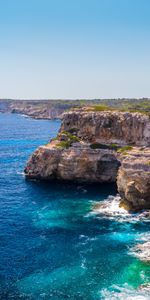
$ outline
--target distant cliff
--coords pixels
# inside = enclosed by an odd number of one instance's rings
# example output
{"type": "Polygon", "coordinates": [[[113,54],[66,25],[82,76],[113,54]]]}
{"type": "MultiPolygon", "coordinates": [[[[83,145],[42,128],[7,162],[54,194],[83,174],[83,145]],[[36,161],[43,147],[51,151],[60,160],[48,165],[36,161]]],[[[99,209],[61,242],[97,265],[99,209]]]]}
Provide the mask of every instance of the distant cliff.
{"type": "Polygon", "coordinates": [[[25,169],[25,175],[29,178],[33,178],[51,180],[55,179],[82,182],[117,182],[119,192],[123,200],[120,205],[124,205],[127,209],[136,211],[145,208],[150,208],[150,197],[149,199],[150,183],[150,121],[149,116],[137,113],[122,112],[116,111],[94,111],[88,108],[78,110],[74,110],[64,114],[64,118],[58,136],[46,145],[38,148],[33,154],[29,160],[25,169]]]}
{"type": "Polygon", "coordinates": [[[6,112],[21,114],[37,119],[56,119],[61,118],[63,112],[73,106],[71,104],[58,101],[52,101],[54,100],[49,101],[39,100],[40,101],[32,100],[1,100],[0,103],[0,111],[5,113],[6,112]]]}
{"type": "Polygon", "coordinates": [[[88,106],[88,105],[92,104],[92,105],[101,103],[103,101],[101,100],[13,100],[9,99],[3,100],[1,98],[0,103],[0,112],[7,113],[5,112],[13,113],[22,114],[30,117],[36,119],[61,119],[64,112],[76,107],[80,107],[84,105],[88,106]]]}
{"type": "Polygon", "coordinates": [[[141,112],[145,112],[150,113],[150,99],[103,99],[81,100],[22,100],[0,99],[0,112],[6,112],[22,114],[38,119],[53,119],[62,118],[62,114],[70,109],[93,105],[96,106],[102,105],[102,107],[115,109],[117,108],[125,110],[133,111],[135,110],[141,112]]]}

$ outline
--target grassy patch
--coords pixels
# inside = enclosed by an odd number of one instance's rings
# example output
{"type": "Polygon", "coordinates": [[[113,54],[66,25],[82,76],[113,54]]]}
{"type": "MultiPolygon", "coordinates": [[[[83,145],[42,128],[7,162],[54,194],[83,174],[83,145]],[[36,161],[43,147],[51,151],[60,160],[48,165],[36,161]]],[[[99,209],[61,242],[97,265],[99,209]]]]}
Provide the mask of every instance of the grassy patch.
{"type": "Polygon", "coordinates": [[[90,108],[94,109],[92,110],[97,112],[100,111],[108,111],[113,109],[107,105],[103,104],[99,105],[95,105],[90,108]]]}
{"type": "Polygon", "coordinates": [[[61,132],[62,135],[66,135],[68,139],[69,140],[73,143],[74,142],[79,142],[80,140],[76,135],[72,135],[71,133],[67,131],[65,131],[61,132]]]}
{"type": "Polygon", "coordinates": [[[133,149],[133,147],[128,145],[127,145],[125,146],[124,146],[118,149],[119,154],[120,153],[127,154],[127,151],[129,151],[133,149]]]}
{"type": "Polygon", "coordinates": [[[58,148],[63,148],[67,149],[71,146],[71,142],[69,141],[60,141],[57,145],[58,148]]]}
{"type": "Polygon", "coordinates": [[[124,100],[120,101],[122,100],[115,101],[115,100],[104,101],[107,103],[107,102],[110,104],[101,104],[91,105],[91,107],[88,107],[88,111],[93,111],[97,112],[108,111],[125,112],[132,113],[140,113],[145,115],[150,116],[150,102],[149,100],[145,101],[139,100],[134,101],[130,100],[128,101],[124,99],[124,100]]]}
{"type": "Polygon", "coordinates": [[[66,140],[61,140],[63,141],[59,140],[61,141],[57,144],[57,148],[58,147],[66,148],[66,149],[70,147],[73,143],[80,142],[80,140],[76,135],[72,135],[71,133],[67,131],[62,131],[60,135],[61,135],[61,134],[66,136],[66,140]]]}

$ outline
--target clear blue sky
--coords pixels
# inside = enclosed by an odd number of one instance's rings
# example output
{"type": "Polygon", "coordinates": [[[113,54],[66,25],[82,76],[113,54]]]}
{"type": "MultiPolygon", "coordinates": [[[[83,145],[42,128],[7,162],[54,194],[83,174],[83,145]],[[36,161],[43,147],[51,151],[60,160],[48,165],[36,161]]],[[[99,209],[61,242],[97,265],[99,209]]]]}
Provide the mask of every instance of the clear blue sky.
{"type": "Polygon", "coordinates": [[[102,98],[125,97],[150,97],[150,0],[0,0],[0,98],[102,98]]]}

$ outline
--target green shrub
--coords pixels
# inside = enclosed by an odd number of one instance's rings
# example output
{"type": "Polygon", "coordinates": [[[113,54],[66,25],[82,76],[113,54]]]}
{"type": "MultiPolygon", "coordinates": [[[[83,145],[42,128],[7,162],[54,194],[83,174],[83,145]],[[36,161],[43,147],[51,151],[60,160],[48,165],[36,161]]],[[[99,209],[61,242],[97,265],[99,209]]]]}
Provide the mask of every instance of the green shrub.
{"type": "Polygon", "coordinates": [[[78,142],[81,140],[75,135],[73,135],[67,131],[63,131],[62,133],[61,131],[61,134],[66,135],[71,142],[78,142]]]}
{"type": "Polygon", "coordinates": [[[71,142],[80,142],[80,140],[77,136],[73,135],[70,137],[71,142]]]}
{"type": "Polygon", "coordinates": [[[62,135],[66,135],[67,139],[66,141],[60,141],[57,145],[57,147],[68,148],[73,144],[71,143],[80,142],[80,140],[77,136],[73,135],[66,131],[61,132],[62,135]]]}
{"type": "Polygon", "coordinates": [[[107,105],[103,104],[99,105],[92,106],[92,107],[94,111],[105,111],[112,110],[112,108],[107,105]]]}
{"type": "Polygon", "coordinates": [[[127,155],[127,151],[129,151],[133,149],[133,147],[128,145],[127,145],[122,147],[117,151],[120,153],[124,153],[125,155],[125,151],[127,155]]]}
{"type": "Polygon", "coordinates": [[[90,148],[93,149],[108,149],[108,146],[104,144],[96,143],[94,143],[90,145],[90,148]]]}
{"type": "Polygon", "coordinates": [[[113,143],[109,145],[110,149],[114,150],[118,150],[119,146],[117,144],[113,143]]]}
{"type": "Polygon", "coordinates": [[[118,145],[116,144],[108,144],[110,145],[98,143],[94,143],[90,145],[91,149],[107,149],[114,150],[118,150],[118,145]]]}
{"type": "Polygon", "coordinates": [[[62,141],[58,143],[57,146],[57,147],[61,148],[65,148],[68,149],[71,145],[70,141],[62,141]]]}

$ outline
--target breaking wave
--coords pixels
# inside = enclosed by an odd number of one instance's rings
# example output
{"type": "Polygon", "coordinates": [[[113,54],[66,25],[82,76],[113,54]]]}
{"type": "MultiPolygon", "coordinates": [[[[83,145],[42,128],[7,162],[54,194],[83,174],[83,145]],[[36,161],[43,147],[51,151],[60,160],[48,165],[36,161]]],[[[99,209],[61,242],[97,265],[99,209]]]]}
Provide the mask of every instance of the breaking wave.
{"type": "Polygon", "coordinates": [[[150,262],[150,234],[149,232],[147,233],[141,234],[137,239],[137,244],[133,247],[130,249],[129,254],[141,260],[142,261],[146,262],[150,262]]]}
{"type": "Polygon", "coordinates": [[[127,211],[122,207],[120,207],[120,201],[121,199],[119,195],[115,196],[110,196],[106,199],[103,201],[94,203],[92,212],[89,214],[93,214],[97,215],[97,217],[105,218],[109,218],[116,221],[121,222],[126,222],[135,223],[143,221],[146,222],[150,222],[150,218],[149,213],[148,211],[143,211],[139,213],[130,213],[127,211]]]}
{"type": "Polygon", "coordinates": [[[132,288],[127,285],[123,287],[116,286],[112,286],[112,288],[108,290],[109,289],[103,289],[101,293],[101,299],[104,299],[109,300],[107,299],[116,300],[149,300],[150,298],[150,284],[146,284],[148,285],[142,285],[137,289],[132,288]]]}

